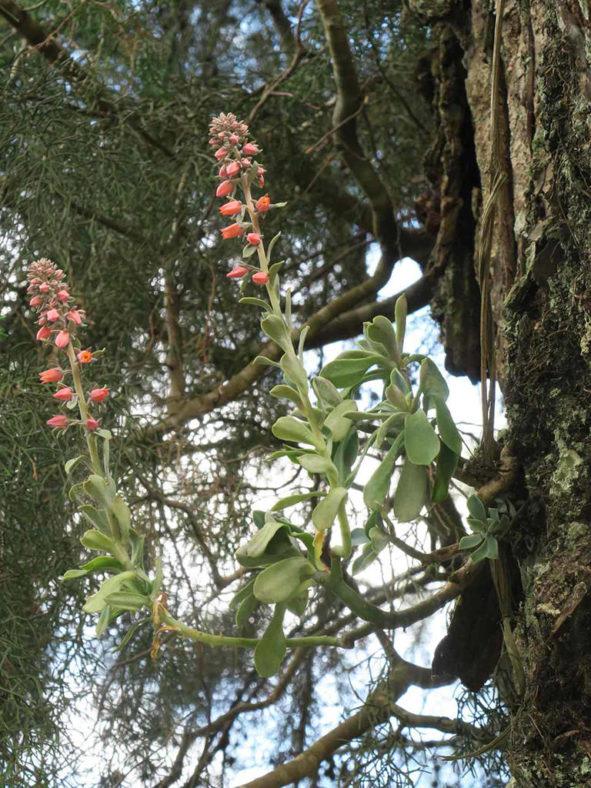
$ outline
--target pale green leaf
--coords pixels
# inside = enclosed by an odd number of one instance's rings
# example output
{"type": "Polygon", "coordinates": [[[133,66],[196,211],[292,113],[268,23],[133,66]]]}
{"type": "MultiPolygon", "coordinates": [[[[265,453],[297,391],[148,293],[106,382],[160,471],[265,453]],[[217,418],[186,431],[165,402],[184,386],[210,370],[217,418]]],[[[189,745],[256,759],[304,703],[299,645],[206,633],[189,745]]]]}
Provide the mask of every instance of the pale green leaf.
{"type": "Polygon", "coordinates": [[[393,499],[393,509],[396,519],[402,522],[412,521],[418,517],[426,501],[428,475],[426,466],[413,464],[407,457],[404,463],[393,499]]]}
{"type": "Polygon", "coordinates": [[[347,496],[347,490],[342,487],[335,487],[318,503],[312,513],[312,521],[317,530],[325,530],[331,527],[337,515],[340,506],[347,496]]]}
{"type": "Polygon", "coordinates": [[[253,589],[254,596],[260,601],[267,604],[272,604],[286,601],[297,592],[302,582],[313,575],[316,571],[312,563],[302,556],[295,556],[277,562],[264,569],[256,578],[253,589]]]}
{"type": "Polygon", "coordinates": [[[416,465],[428,465],[432,462],[439,452],[440,448],[440,442],[424,411],[419,409],[414,413],[410,414],[405,417],[404,433],[404,441],[405,449],[408,459],[416,465]]]}
{"type": "Polygon", "coordinates": [[[285,604],[278,604],[275,608],[272,618],[263,636],[257,645],[254,652],[254,661],[257,672],[264,677],[270,677],[278,672],[286,650],[286,644],[285,637],[283,633],[283,619],[285,611],[285,604]]]}

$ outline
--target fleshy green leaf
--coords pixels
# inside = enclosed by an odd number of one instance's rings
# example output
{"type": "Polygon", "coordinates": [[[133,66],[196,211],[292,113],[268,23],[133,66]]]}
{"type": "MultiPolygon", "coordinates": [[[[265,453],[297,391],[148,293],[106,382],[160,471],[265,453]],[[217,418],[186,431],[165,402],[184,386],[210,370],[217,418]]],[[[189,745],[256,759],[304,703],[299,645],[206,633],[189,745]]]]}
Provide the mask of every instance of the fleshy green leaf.
{"type": "Polygon", "coordinates": [[[432,462],[439,452],[440,448],[440,442],[424,411],[419,409],[412,414],[405,416],[404,437],[405,450],[409,460],[416,465],[428,465],[432,462]]]}
{"type": "Polygon", "coordinates": [[[276,398],[284,398],[289,400],[295,404],[298,408],[303,409],[303,401],[298,391],[290,386],[283,384],[278,384],[271,389],[269,393],[276,398]]]}
{"type": "Polygon", "coordinates": [[[334,463],[338,470],[338,477],[341,482],[345,482],[352,470],[353,465],[357,459],[359,450],[359,442],[358,435],[356,430],[352,430],[338,445],[333,459],[334,463]]]}
{"type": "Polygon", "coordinates": [[[252,596],[254,583],[256,578],[253,578],[243,586],[233,597],[229,603],[229,608],[232,609],[236,607],[248,597],[252,596]]]}
{"type": "Polygon", "coordinates": [[[447,499],[449,484],[456,468],[458,460],[458,455],[448,448],[446,444],[442,442],[440,451],[436,461],[436,469],[431,497],[433,502],[439,503],[447,499]]]}
{"type": "Polygon", "coordinates": [[[150,606],[150,599],[146,596],[131,592],[115,592],[105,597],[108,606],[116,607],[128,611],[136,611],[145,606],[150,606]]]}
{"type": "Polygon", "coordinates": [[[81,569],[70,569],[72,570],[67,570],[61,578],[62,581],[65,581],[79,578],[87,575],[88,571],[81,569]]]}
{"type": "Polygon", "coordinates": [[[82,460],[86,460],[86,455],[82,454],[71,459],[66,462],[64,467],[66,474],[69,474],[72,469],[82,460]]]}
{"type": "Polygon", "coordinates": [[[369,538],[365,532],[364,528],[356,528],[351,531],[351,541],[353,546],[358,546],[366,544],[369,542],[369,538]]]}
{"type": "Polygon", "coordinates": [[[300,554],[290,539],[289,526],[284,523],[271,519],[244,545],[240,546],[236,553],[237,560],[247,568],[265,566],[289,555],[300,554]]]}
{"type": "Polygon", "coordinates": [[[252,256],[257,250],[257,246],[250,245],[243,247],[242,256],[244,258],[248,258],[252,256]]]}
{"type": "Polygon", "coordinates": [[[327,379],[321,376],[318,376],[312,379],[312,385],[318,398],[321,400],[323,404],[335,407],[341,402],[343,398],[334,385],[327,379]]]}
{"type": "Polygon", "coordinates": [[[290,353],[285,353],[280,362],[280,366],[287,380],[293,384],[301,391],[307,392],[308,384],[306,371],[301,361],[294,355],[290,353]]]}
{"type": "Polygon", "coordinates": [[[498,559],[498,544],[496,539],[491,536],[487,536],[480,546],[470,556],[473,563],[477,563],[482,560],[487,559],[494,560],[498,559]]]}
{"type": "Polygon", "coordinates": [[[479,534],[474,534],[462,537],[459,542],[459,548],[462,550],[470,550],[480,544],[483,540],[483,536],[479,534]]]}
{"type": "Polygon", "coordinates": [[[96,627],[96,633],[99,638],[102,635],[106,629],[111,619],[111,610],[107,604],[102,610],[98,621],[96,627]]]}
{"type": "Polygon", "coordinates": [[[82,565],[80,568],[89,572],[108,570],[112,569],[118,571],[123,571],[124,568],[120,561],[111,556],[99,556],[82,565]]]}
{"type": "Polygon", "coordinates": [[[366,506],[371,509],[381,507],[386,500],[396,460],[401,450],[403,440],[403,436],[399,435],[390,448],[382,461],[370,478],[365,486],[363,495],[366,506]]]}
{"type": "Polygon", "coordinates": [[[421,392],[430,396],[439,397],[445,401],[449,395],[449,389],[445,380],[434,362],[430,358],[425,358],[421,364],[419,376],[421,392]]]}
{"type": "Polygon", "coordinates": [[[448,408],[445,402],[439,397],[433,397],[436,410],[436,422],[441,440],[458,456],[461,454],[462,446],[462,440],[448,408]]]}
{"type": "Polygon", "coordinates": [[[235,622],[238,627],[244,626],[248,621],[250,617],[254,612],[259,603],[259,601],[252,594],[241,601],[236,611],[235,618],[235,622]]]}
{"type": "Polygon", "coordinates": [[[261,320],[261,326],[266,335],[285,351],[291,348],[291,340],[288,329],[283,319],[277,315],[273,314],[269,314],[261,320]]]}
{"type": "Polygon", "coordinates": [[[271,511],[280,511],[304,501],[323,495],[323,491],[309,491],[309,492],[287,496],[276,502],[271,509],[271,511]]]}
{"type": "Polygon", "coordinates": [[[312,445],[316,445],[316,439],[308,426],[303,422],[291,416],[285,416],[279,418],[272,427],[272,432],[275,437],[282,440],[312,445]]]}
{"type": "Polygon", "coordinates": [[[278,604],[275,608],[272,618],[263,636],[257,645],[254,652],[254,661],[257,672],[264,677],[270,677],[278,672],[286,651],[286,644],[285,637],[283,633],[283,619],[285,611],[285,604],[278,604]]]}
{"type": "Polygon", "coordinates": [[[371,537],[371,542],[365,546],[360,556],[353,562],[352,571],[354,575],[362,571],[374,562],[379,554],[389,542],[387,535],[377,526],[374,526],[368,530],[371,537]]]}
{"type": "Polygon", "coordinates": [[[396,358],[398,349],[394,327],[391,322],[385,316],[379,315],[367,326],[365,333],[367,337],[372,341],[382,345],[388,357],[396,358]]]}
{"type": "Polygon", "coordinates": [[[239,304],[244,304],[256,306],[269,313],[271,308],[269,304],[262,299],[256,297],[252,297],[244,297],[239,300],[239,304]]]}
{"type": "Polygon", "coordinates": [[[112,539],[97,530],[88,530],[83,535],[80,540],[83,546],[89,549],[109,553],[113,552],[115,545],[112,539]]]}
{"type": "Polygon", "coordinates": [[[404,426],[404,413],[396,413],[388,416],[385,421],[381,424],[376,433],[375,444],[375,448],[380,448],[384,440],[388,435],[392,436],[393,433],[396,437],[401,433],[404,426]]]}
{"type": "Polygon", "coordinates": [[[478,533],[482,534],[486,533],[487,529],[487,522],[473,517],[468,517],[467,522],[474,533],[478,533]]]}
{"type": "Polygon", "coordinates": [[[275,245],[279,239],[281,235],[281,232],[278,232],[271,240],[269,243],[267,250],[267,259],[271,259],[272,252],[275,245]]]}
{"type": "Polygon", "coordinates": [[[365,372],[379,360],[374,354],[368,354],[364,352],[362,357],[340,357],[329,363],[322,369],[322,377],[327,379],[339,388],[350,388],[358,384],[364,376],[365,372]]]}
{"type": "Polygon", "coordinates": [[[299,336],[298,345],[298,350],[297,354],[301,361],[303,360],[303,356],[306,338],[308,333],[309,333],[310,327],[309,325],[305,325],[302,329],[299,336]]]}
{"type": "Polygon", "coordinates": [[[351,420],[346,417],[346,414],[357,411],[357,404],[352,400],[348,399],[341,402],[329,413],[324,422],[324,426],[330,431],[334,442],[343,440],[351,428],[352,424],[351,420]]]}
{"type": "Polygon", "coordinates": [[[347,495],[347,490],[342,487],[335,487],[318,503],[312,513],[312,521],[317,530],[325,530],[331,527],[334,521],[340,506],[347,495]]]}
{"type": "Polygon", "coordinates": [[[104,581],[96,593],[88,597],[84,606],[83,610],[88,613],[94,613],[99,612],[104,608],[107,603],[106,599],[109,595],[118,591],[128,582],[137,578],[137,573],[133,570],[129,570],[113,576],[104,581]]]}
{"type": "Polygon", "coordinates": [[[396,519],[402,522],[410,522],[418,517],[426,501],[428,476],[426,466],[413,464],[407,457],[404,463],[393,499],[393,509],[396,519]]]}
{"type": "Polygon", "coordinates": [[[116,491],[115,485],[112,479],[107,479],[97,474],[91,474],[83,484],[85,492],[95,500],[108,507],[111,505],[115,497],[116,491]]]}
{"type": "Polygon", "coordinates": [[[127,539],[129,533],[131,513],[128,506],[118,493],[110,508],[115,517],[116,518],[124,538],[127,539]]]}
{"type": "Polygon", "coordinates": [[[287,602],[287,607],[290,612],[299,617],[303,616],[306,610],[309,596],[308,589],[306,588],[301,592],[287,602]]]}
{"type": "Polygon", "coordinates": [[[283,602],[295,595],[303,581],[313,575],[316,571],[313,565],[303,556],[295,556],[276,562],[262,571],[256,578],[253,589],[254,596],[260,601],[267,604],[271,604],[283,602]]]}
{"type": "Polygon", "coordinates": [[[472,517],[476,519],[481,521],[486,522],[487,516],[486,509],[484,505],[476,495],[471,495],[467,500],[467,507],[472,517]]]}
{"type": "Polygon", "coordinates": [[[313,453],[298,455],[297,460],[299,464],[311,473],[334,475],[335,479],[337,476],[337,470],[333,462],[329,459],[313,453]]]}
{"type": "Polygon", "coordinates": [[[82,505],[78,509],[89,522],[105,534],[110,534],[111,532],[107,515],[104,510],[98,510],[94,507],[90,505],[82,505]]]}
{"type": "Polygon", "coordinates": [[[390,384],[386,389],[385,394],[390,403],[398,410],[404,412],[410,412],[410,405],[406,399],[404,394],[398,386],[394,384],[390,384]]]}
{"type": "Polygon", "coordinates": [[[400,354],[402,354],[405,335],[407,311],[407,300],[405,295],[401,295],[397,300],[395,306],[395,318],[397,343],[400,354]]]}

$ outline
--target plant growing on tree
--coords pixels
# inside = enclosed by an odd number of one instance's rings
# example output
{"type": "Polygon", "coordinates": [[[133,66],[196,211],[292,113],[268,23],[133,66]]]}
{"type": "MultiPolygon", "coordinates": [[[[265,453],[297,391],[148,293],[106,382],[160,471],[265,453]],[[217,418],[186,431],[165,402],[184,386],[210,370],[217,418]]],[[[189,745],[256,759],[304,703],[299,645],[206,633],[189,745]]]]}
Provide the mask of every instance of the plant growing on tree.
{"type": "MultiPolygon", "coordinates": [[[[288,648],[302,646],[348,646],[348,638],[321,635],[286,639],[282,626],[287,612],[303,616],[311,589],[322,584],[367,623],[387,624],[388,614],[365,601],[343,578],[342,565],[351,562],[354,574],[368,566],[395,536],[389,516],[390,508],[399,523],[418,519],[425,507],[444,501],[461,453],[462,440],[447,406],[448,386],[434,362],[425,355],[405,353],[406,298],[397,301],[393,322],[381,315],[364,325],[364,339],[324,367],[320,374],[309,381],[303,357],[307,328],[297,330],[292,321],[291,290],[281,291],[279,274],[284,261],[272,260],[279,234],[266,243],[263,222],[268,211],[286,206],[252,192],[265,186],[265,170],[258,160],[259,146],[248,138],[248,126],[231,114],[221,114],[211,122],[209,141],[220,167],[216,196],[226,200],[218,211],[233,222],[220,230],[223,238],[243,241],[242,259],[226,276],[239,281],[242,293],[252,283],[263,293],[243,296],[240,302],[262,310],[262,331],[283,351],[278,361],[260,355],[254,362],[279,368],[285,381],[272,388],[271,395],[289,401],[293,411],[275,421],[271,432],[284,445],[269,458],[270,462],[283,458],[307,472],[316,482],[314,491],[282,497],[267,512],[253,511],[256,534],[237,550],[236,558],[252,575],[232,600],[238,626],[245,623],[259,604],[272,607],[269,624],[260,638],[232,637],[201,632],[175,619],[167,609],[159,567],[152,576],[145,570],[143,538],[132,526],[130,512],[109,470],[110,431],[100,428],[100,409],[111,393],[92,376],[102,352],[83,348],[79,338],[86,317],[73,301],[62,270],[45,258],[32,264],[29,271],[30,306],[39,312],[37,340],[52,345],[63,364],[40,372],[41,383],[57,386],[52,398],[66,409],[46,422],[60,432],[82,429],[87,450],[66,463],[67,473],[84,466],[89,474],[71,487],[70,495],[83,519],[92,527],[80,538],[83,546],[100,554],[79,568],[65,572],[64,581],[102,573],[110,575],[86,601],[84,611],[99,614],[97,633],[101,634],[121,613],[150,611],[132,626],[126,641],[140,624],[152,620],[156,629],[153,654],[157,653],[160,632],[167,629],[207,645],[254,649],[255,666],[262,677],[276,674],[288,648]],[[371,449],[382,452],[383,458],[362,489],[368,515],[363,528],[351,529],[349,496],[371,449]],[[358,394],[365,383],[380,387],[379,403],[364,412],[358,408],[358,394]],[[283,513],[306,500],[314,503],[309,522],[299,523],[283,513]],[[338,527],[338,543],[327,536],[338,527]]],[[[473,495],[468,504],[473,535],[462,538],[458,549],[473,550],[471,562],[498,557],[497,537],[509,526],[508,513],[486,507],[473,495]]]]}

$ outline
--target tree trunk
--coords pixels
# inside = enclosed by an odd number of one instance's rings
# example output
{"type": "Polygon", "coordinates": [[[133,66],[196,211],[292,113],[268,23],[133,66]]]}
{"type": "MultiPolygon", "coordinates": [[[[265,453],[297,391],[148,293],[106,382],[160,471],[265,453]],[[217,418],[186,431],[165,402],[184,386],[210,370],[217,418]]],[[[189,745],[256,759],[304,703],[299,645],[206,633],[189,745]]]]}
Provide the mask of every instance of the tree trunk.
{"type": "Polygon", "coordinates": [[[455,35],[466,71],[465,88],[474,131],[474,146],[482,193],[472,200],[480,227],[491,196],[491,161],[507,175],[494,199],[495,217],[490,256],[492,312],[496,329],[496,359],[509,418],[508,445],[521,466],[523,478],[517,525],[509,537],[521,571],[524,600],[515,616],[515,632],[525,674],[524,696],[511,706],[512,721],[506,747],[508,760],[517,786],[582,786],[591,784],[591,478],[591,160],[590,155],[591,93],[589,5],[586,0],[465,0],[409,0],[409,8],[433,26],[434,37],[455,35]],[[496,118],[491,128],[491,97],[496,15],[503,4],[496,118]]]}

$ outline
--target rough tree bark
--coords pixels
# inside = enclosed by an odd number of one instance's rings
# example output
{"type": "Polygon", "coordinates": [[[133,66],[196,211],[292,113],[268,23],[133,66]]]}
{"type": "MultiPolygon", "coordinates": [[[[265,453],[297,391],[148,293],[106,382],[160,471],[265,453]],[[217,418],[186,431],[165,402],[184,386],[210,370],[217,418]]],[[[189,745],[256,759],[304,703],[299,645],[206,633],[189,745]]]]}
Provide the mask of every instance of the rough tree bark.
{"type": "MultiPolygon", "coordinates": [[[[500,152],[496,166],[505,169],[506,179],[499,192],[491,251],[491,301],[497,336],[495,349],[510,424],[506,440],[522,470],[522,481],[515,495],[519,509],[518,524],[508,538],[520,568],[524,599],[515,614],[515,632],[525,674],[524,695],[509,702],[512,720],[505,746],[516,786],[582,786],[591,784],[591,440],[591,146],[590,10],[584,0],[408,0],[408,8],[431,26],[436,42],[432,72],[440,92],[451,69],[443,57],[457,48],[456,62],[465,68],[465,92],[472,121],[475,158],[480,175],[478,187],[472,169],[465,168],[455,196],[465,200],[468,187],[473,190],[472,208],[478,223],[490,196],[492,146],[500,152]],[[495,16],[501,10],[497,121],[491,130],[490,116],[495,16]]],[[[439,102],[440,124],[449,131],[445,110],[450,106],[439,102]]],[[[443,324],[452,320],[449,305],[443,305],[443,324]]]]}

